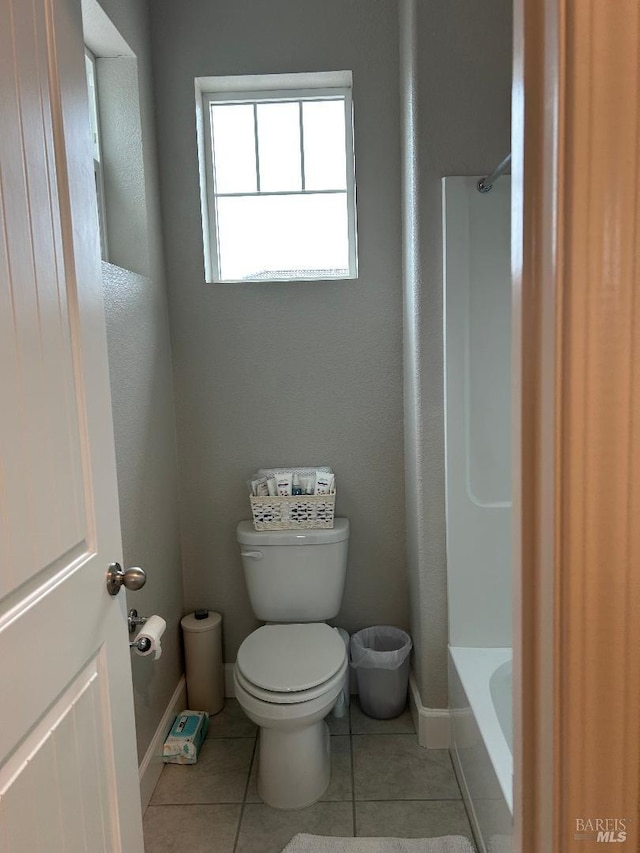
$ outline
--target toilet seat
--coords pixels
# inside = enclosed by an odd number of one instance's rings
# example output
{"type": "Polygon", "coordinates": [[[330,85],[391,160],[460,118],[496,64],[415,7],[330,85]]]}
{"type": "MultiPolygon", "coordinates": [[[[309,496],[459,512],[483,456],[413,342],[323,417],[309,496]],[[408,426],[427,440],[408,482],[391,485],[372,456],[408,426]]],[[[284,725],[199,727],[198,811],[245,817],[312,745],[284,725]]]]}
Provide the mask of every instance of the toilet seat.
{"type": "Polygon", "coordinates": [[[273,705],[289,705],[300,704],[314,700],[332,691],[334,687],[342,684],[347,667],[346,653],[343,664],[335,674],[326,681],[315,687],[305,691],[293,692],[286,693],[269,691],[258,687],[247,680],[236,665],[235,672],[236,682],[249,694],[254,698],[273,705]]]}
{"type": "Polygon", "coordinates": [[[324,623],[306,623],[302,624],[289,624],[267,625],[256,630],[243,642],[237,655],[236,672],[239,681],[247,692],[264,701],[279,704],[289,704],[309,701],[332,689],[334,680],[343,678],[346,665],[346,652],[344,643],[337,631],[324,623]]]}

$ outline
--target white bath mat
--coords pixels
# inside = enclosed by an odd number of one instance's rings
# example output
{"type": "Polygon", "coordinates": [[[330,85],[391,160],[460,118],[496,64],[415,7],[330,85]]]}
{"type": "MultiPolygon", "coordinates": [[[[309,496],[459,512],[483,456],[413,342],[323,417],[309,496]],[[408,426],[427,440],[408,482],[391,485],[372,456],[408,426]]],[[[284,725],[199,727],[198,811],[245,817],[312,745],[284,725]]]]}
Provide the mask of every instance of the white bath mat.
{"type": "Polygon", "coordinates": [[[428,839],[411,839],[364,837],[349,838],[320,836],[305,834],[297,834],[284,849],[281,853],[474,853],[474,848],[468,839],[461,836],[450,836],[428,839]]]}

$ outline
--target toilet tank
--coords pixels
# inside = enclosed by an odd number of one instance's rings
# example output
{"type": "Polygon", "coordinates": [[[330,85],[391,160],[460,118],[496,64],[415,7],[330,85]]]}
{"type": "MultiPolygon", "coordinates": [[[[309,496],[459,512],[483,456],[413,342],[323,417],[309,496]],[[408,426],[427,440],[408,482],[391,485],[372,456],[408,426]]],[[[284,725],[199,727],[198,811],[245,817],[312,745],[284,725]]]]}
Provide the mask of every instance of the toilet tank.
{"type": "Polygon", "coordinates": [[[349,534],[349,520],[337,517],[333,529],[256,531],[251,520],[238,523],[236,538],[239,543],[245,577],[252,608],[257,618],[269,622],[311,622],[324,621],[337,615],[341,605],[346,575],[349,534]]]}

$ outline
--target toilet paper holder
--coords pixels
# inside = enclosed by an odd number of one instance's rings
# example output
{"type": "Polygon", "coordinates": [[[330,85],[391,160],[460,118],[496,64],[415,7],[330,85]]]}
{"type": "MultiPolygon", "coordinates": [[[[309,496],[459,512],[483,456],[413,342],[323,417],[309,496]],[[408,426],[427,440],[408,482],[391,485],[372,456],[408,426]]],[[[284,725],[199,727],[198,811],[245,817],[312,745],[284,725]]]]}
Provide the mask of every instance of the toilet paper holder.
{"type": "Polygon", "coordinates": [[[147,652],[151,647],[151,642],[148,637],[143,637],[137,640],[129,642],[129,648],[135,648],[141,652],[147,652]]]}
{"type": "MultiPolygon", "coordinates": [[[[129,633],[133,634],[137,628],[143,625],[147,622],[148,617],[139,616],[136,609],[131,609],[128,613],[127,620],[129,633]]],[[[148,651],[151,645],[150,639],[144,637],[137,640],[129,642],[129,648],[135,648],[142,652],[148,651]]]]}
{"type": "Polygon", "coordinates": [[[132,634],[136,631],[137,628],[143,625],[147,622],[148,618],[149,617],[139,616],[136,609],[131,609],[128,613],[127,620],[129,633],[132,634]]]}

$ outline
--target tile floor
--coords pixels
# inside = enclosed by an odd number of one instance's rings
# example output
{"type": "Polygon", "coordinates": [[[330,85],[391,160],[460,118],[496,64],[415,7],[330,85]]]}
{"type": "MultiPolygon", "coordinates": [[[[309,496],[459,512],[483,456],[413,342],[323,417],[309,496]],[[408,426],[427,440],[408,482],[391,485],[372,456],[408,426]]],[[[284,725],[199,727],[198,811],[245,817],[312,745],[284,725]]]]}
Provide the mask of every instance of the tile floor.
{"type": "Polygon", "coordinates": [[[448,751],[424,750],[418,744],[409,712],[389,721],[376,721],[363,714],[354,696],[350,715],[341,720],[327,717],[332,736],[332,782],[320,802],[300,811],[284,812],[265,806],[258,795],[256,781],[256,727],[245,717],[236,700],[228,700],[223,711],[211,719],[209,734],[195,766],[165,766],[144,818],[146,853],[279,853],[296,832],[343,836],[375,836],[430,837],[450,834],[472,836],[448,751]]]}

